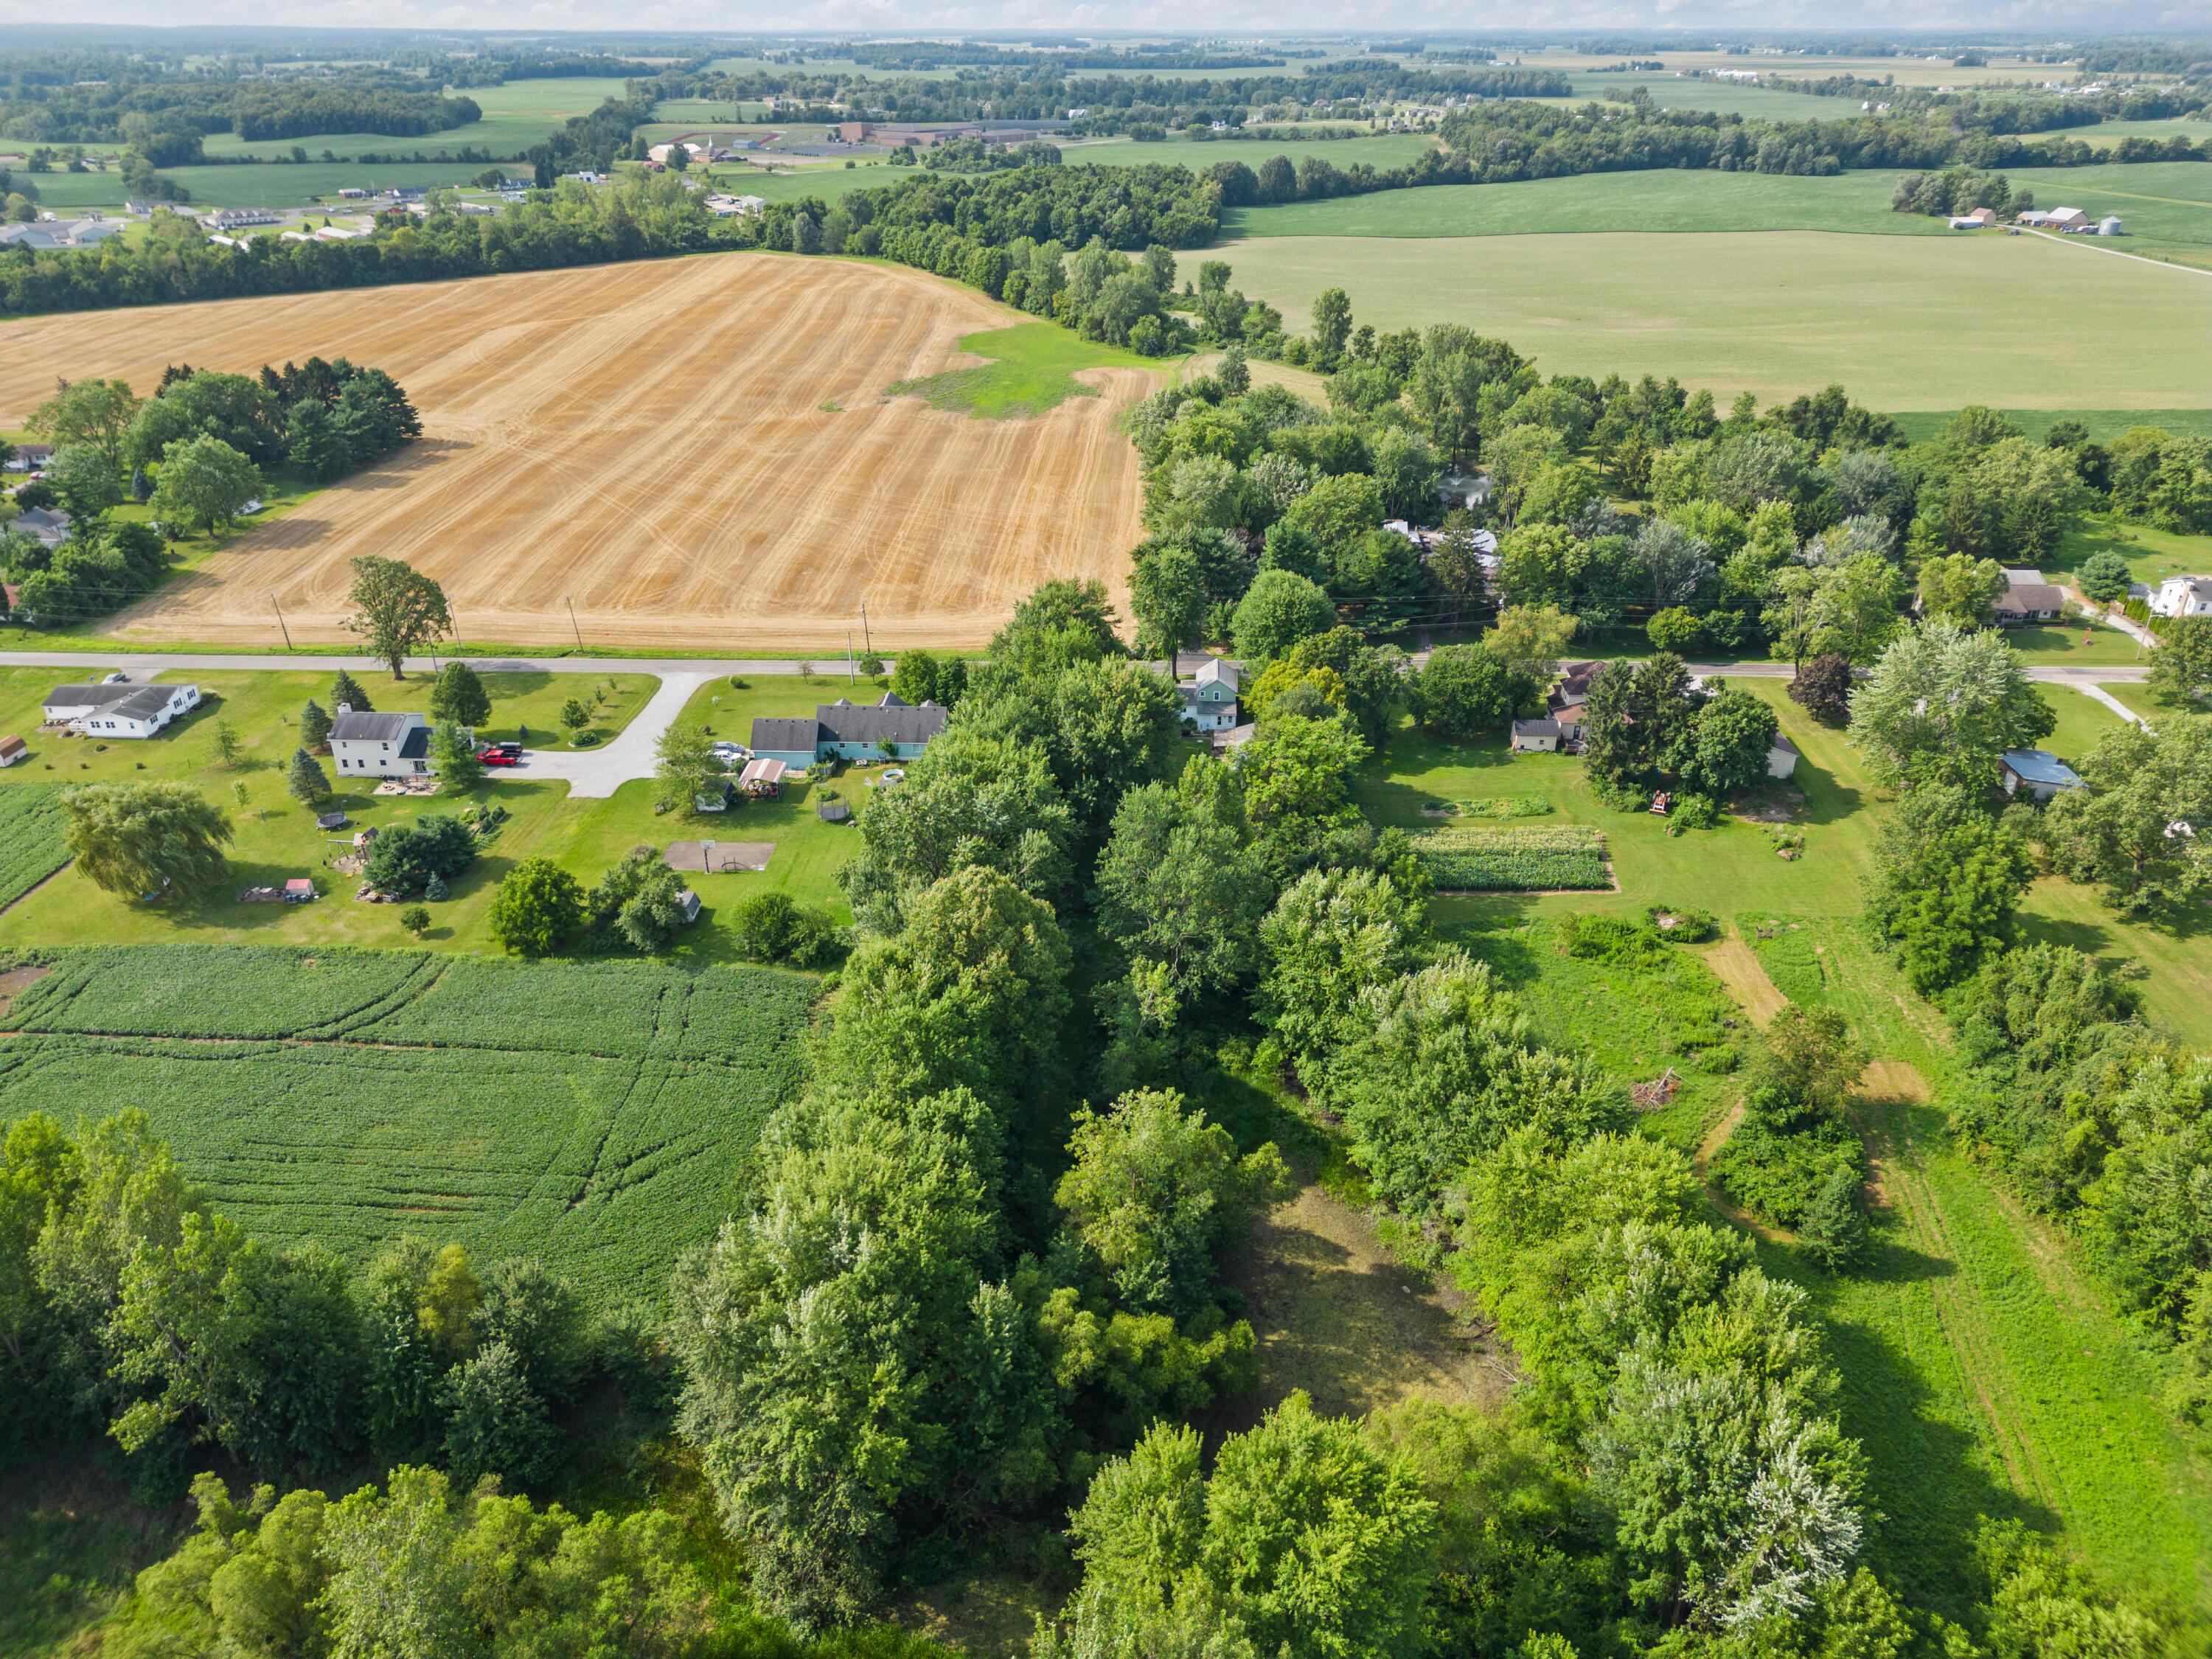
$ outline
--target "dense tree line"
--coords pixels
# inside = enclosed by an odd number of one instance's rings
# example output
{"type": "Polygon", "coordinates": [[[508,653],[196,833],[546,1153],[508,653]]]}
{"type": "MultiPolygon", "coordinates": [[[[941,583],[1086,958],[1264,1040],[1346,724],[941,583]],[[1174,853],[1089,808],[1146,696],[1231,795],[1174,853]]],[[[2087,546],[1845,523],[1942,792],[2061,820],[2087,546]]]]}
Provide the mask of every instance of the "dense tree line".
{"type": "Polygon", "coordinates": [[[263,490],[264,471],[281,465],[313,483],[327,483],[418,437],[421,421],[400,386],[381,370],[312,357],[304,365],[264,366],[258,379],[171,365],[152,398],[141,399],[120,380],[68,382],[32,413],[31,428],[56,445],[42,488],[72,515],[69,538],[55,548],[0,526],[0,573],[18,587],[14,610],[46,626],[62,626],[106,614],[159,583],[169,568],[163,533],[199,533],[230,524],[263,490]],[[130,498],[147,502],[155,517],[151,524],[118,520],[113,511],[130,498]]]}
{"type": "Polygon", "coordinates": [[[1780,122],[1698,111],[1659,109],[1638,89],[1626,113],[1593,104],[1565,106],[1522,100],[1482,105],[1448,114],[1440,130],[1453,155],[1450,167],[1416,182],[1502,182],[1603,172],[1671,168],[1821,175],[1863,168],[1939,169],[1958,164],[1979,168],[2086,165],[2110,161],[2201,159],[2212,155],[2212,143],[2147,142],[2108,150],[2073,140],[2033,144],[2014,134],[1966,131],[1936,117],[1854,115],[1833,121],[1780,122]]]}
{"type": "MultiPolygon", "coordinates": [[[[0,129],[9,137],[48,143],[128,143],[144,147],[154,134],[192,138],[228,131],[249,140],[284,139],[349,131],[409,137],[473,123],[482,117],[475,100],[424,89],[421,80],[377,70],[351,70],[340,81],[241,81],[124,73],[97,85],[17,86],[0,105],[0,129]]],[[[202,157],[163,148],[154,155],[158,165],[176,165],[202,157]]]]}

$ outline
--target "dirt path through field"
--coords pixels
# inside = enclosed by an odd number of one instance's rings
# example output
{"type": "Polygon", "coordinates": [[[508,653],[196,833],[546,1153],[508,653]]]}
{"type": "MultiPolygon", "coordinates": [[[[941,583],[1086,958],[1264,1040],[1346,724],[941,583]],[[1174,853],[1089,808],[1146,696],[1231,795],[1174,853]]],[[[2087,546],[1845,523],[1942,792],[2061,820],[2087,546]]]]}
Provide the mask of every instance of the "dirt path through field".
{"type": "Polygon", "coordinates": [[[1700,955],[1757,1024],[1763,1027],[1787,1005],[1787,1000],[1771,981],[1750,945],[1733,934],[1704,948],[1700,955]]]}
{"type": "Polygon", "coordinates": [[[422,441],[235,541],[117,619],[118,635],[276,645],[278,605],[295,641],[342,641],[349,558],[368,552],[405,559],[444,584],[463,638],[518,643],[843,651],[846,632],[876,647],[981,645],[1017,600],[1047,577],[1102,578],[1121,600],[1129,550],[1140,538],[1139,461],[1115,418],[1157,379],[1138,368],[1085,372],[1095,390],[1029,420],[978,420],[884,391],[973,360],[957,348],[962,336],[1027,320],[969,289],[902,267],[735,253],[374,289],[151,307],[0,322],[0,420],[17,425],[60,377],[122,376],[149,394],[168,363],[252,373],[266,362],[343,355],[392,371],[424,416],[422,441]]]}
{"type": "Polygon", "coordinates": [[[1409,1271],[1384,1249],[1367,1218],[1314,1184],[1260,1223],[1249,1241],[1225,1267],[1225,1277],[1245,1296],[1245,1314],[1258,1337],[1262,1386],[1248,1414],[1252,1420],[1296,1388],[1308,1391],[1317,1410],[1330,1413],[1362,1413],[1417,1397],[1457,1402],[1494,1401],[1503,1396],[1513,1372],[1501,1348],[1473,1328],[1463,1297],[1409,1271]]]}

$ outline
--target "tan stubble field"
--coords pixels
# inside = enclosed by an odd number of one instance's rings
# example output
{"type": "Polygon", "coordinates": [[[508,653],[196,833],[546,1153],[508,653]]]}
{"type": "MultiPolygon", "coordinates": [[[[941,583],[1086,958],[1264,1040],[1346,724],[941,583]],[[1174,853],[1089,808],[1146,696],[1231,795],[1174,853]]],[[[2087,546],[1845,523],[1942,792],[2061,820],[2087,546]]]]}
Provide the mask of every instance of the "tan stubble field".
{"type": "Polygon", "coordinates": [[[588,646],[840,652],[864,605],[876,647],[981,645],[1023,594],[1048,577],[1103,578],[1121,601],[1129,550],[1140,538],[1138,460],[1115,418],[1154,384],[1142,369],[1095,370],[1084,376],[1102,395],[1069,399],[1033,420],[987,421],[884,395],[890,385],[974,362],[956,347],[960,336],[1025,319],[972,291],[905,268],[750,253],[408,286],[31,319],[0,324],[0,422],[18,427],[59,377],[122,376],[149,395],[168,363],[251,373],[264,362],[343,355],[393,373],[422,413],[423,440],[214,553],[112,622],[118,635],[270,645],[278,638],[276,606],[296,641],[342,641],[349,558],[369,552],[404,559],[444,584],[465,639],[550,645],[573,641],[569,605],[588,646]]]}

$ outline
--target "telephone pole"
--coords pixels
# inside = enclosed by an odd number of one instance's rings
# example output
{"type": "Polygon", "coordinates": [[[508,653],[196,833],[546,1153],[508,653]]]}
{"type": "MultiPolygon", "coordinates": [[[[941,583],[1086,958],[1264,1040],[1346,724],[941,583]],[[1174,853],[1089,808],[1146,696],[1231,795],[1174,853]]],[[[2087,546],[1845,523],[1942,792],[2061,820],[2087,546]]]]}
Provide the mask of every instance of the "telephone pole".
{"type": "Polygon", "coordinates": [[[564,597],[564,602],[567,605],[572,620],[572,629],[574,633],[577,646],[580,653],[582,647],[580,626],[577,623],[572,598],[564,597]]]}
{"type": "Polygon", "coordinates": [[[294,648],[289,636],[289,630],[282,614],[281,607],[272,592],[270,595],[285,642],[285,647],[288,652],[294,648]]]}

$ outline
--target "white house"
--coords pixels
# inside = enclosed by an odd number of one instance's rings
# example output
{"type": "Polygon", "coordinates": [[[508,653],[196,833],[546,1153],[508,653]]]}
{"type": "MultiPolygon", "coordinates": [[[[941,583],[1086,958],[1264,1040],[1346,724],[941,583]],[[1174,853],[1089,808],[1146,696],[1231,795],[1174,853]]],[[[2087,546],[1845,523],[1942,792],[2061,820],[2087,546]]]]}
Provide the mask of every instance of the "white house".
{"type": "Polygon", "coordinates": [[[2173,618],[2212,614],[2212,576],[2188,575],[2166,578],[2147,601],[2148,609],[2155,614],[2173,618]]]}
{"type": "Polygon", "coordinates": [[[192,684],[147,684],[118,681],[93,684],[66,684],[56,687],[42,705],[42,716],[47,723],[66,726],[83,734],[107,738],[147,738],[154,736],[202,701],[198,687],[192,684]]]}
{"type": "Polygon", "coordinates": [[[1182,702],[1182,719],[1201,734],[1210,736],[1227,732],[1237,725],[1240,672],[1235,663],[1208,657],[1190,680],[1178,680],[1177,691],[1182,702]]]}
{"type": "Polygon", "coordinates": [[[1801,752],[1786,735],[1778,734],[1770,749],[1767,758],[1767,768],[1770,776],[1778,780],[1787,780],[1792,776],[1801,752]]]}
{"type": "Polygon", "coordinates": [[[1515,719],[1511,723],[1510,746],[1512,752],[1553,752],[1559,750],[1562,726],[1558,720],[1547,716],[1540,719],[1515,719]]]}
{"type": "Polygon", "coordinates": [[[2050,752],[2039,750],[2013,749],[2003,751],[2000,762],[2000,783],[2009,796],[2025,789],[2037,803],[2046,801],[2059,790],[2081,787],[2082,781],[2062,761],[2050,752]]]}
{"type": "Polygon", "coordinates": [[[331,746],[337,775],[392,777],[429,774],[429,725],[424,715],[411,712],[356,712],[342,703],[331,726],[331,746]]]}

